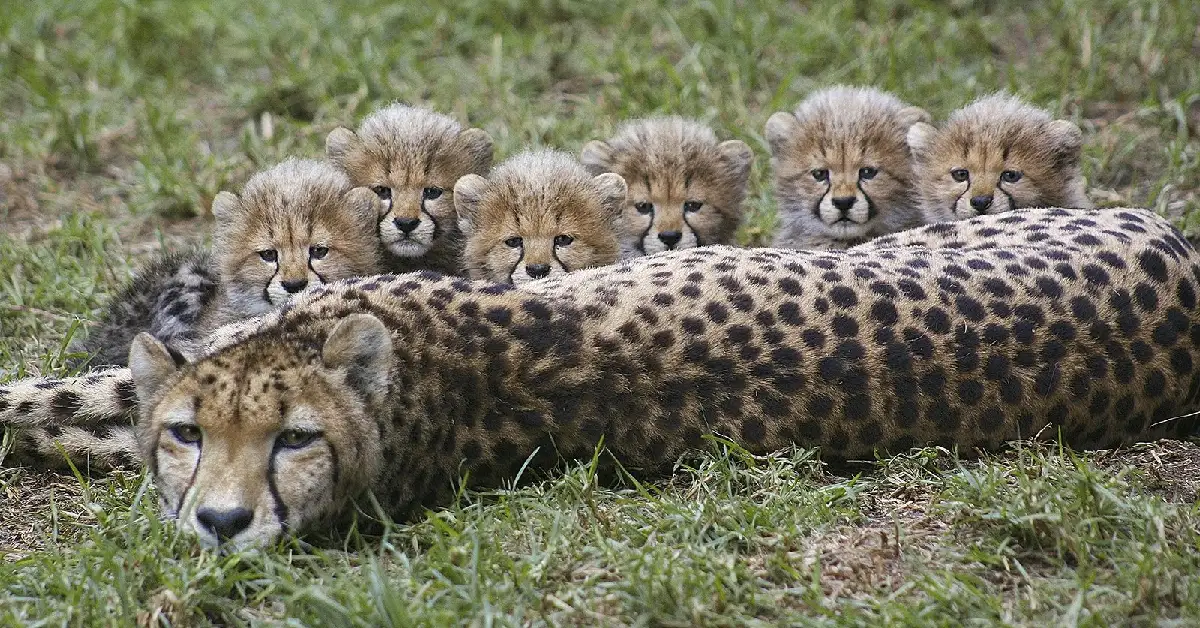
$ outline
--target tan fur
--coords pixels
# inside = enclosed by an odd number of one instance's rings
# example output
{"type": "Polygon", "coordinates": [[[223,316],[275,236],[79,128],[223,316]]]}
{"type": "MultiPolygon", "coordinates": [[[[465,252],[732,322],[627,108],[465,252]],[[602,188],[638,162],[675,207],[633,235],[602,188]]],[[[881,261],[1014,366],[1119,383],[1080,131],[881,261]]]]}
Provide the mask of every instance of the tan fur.
{"type": "Polygon", "coordinates": [[[929,222],[953,220],[1029,207],[1058,207],[1091,208],[1092,204],[1086,195],[1081,166],[1082,135],[1080,129],[1070,121],[1053,119],[1050,114],[1015,97],[1003,94],[996,94],[982,98],[953,113],[941,130],[924,123],[910,129],[909,142],[914,150],[924,221],[929,222]]]}
{"type": "Polygon", "coordinates": [[[806,249],[843,249],[880,235],[919,225],[915,202],[911,155],[905,139],[911,125],[930,119],[921,108],[907,106],[892,95],[870,88],[838,86],[816,92],[801,102],[794,113],[779,112],[772,115],[765,126],[765,135],[770,147],[780,223],[774,242],[775,247],[806,249]]]}
{"type": "MultiPolygon", "coordinates": [[[[130,353],[127,377],[137,384],[141,456],[153,473],[165,513],[208,543],[257,544],[351,513],[348,503],[370,491],[395,518],[446,503],[464,474],[477,486],[497,486],[525,468],[546,470],[566,459],[589,459],[600,439],[624,468],[640,474],[669,473],[677,458],[716,432],[759,454],[795,444],[819,448],[825,459],[862,459],[930,444],[970,451],[1043,434],[1074,447],[1107,447],[1142,439],[1195,434],[1200,403],[1200,256],[1168,222],[1145,210],[1074,210],[1046,209],[941,223],[847,251],[821,252],[709,247],[669,252],[518,286],[413,275],[360,278],[317,290],[262,318],[223,328],[198,360],[183,362],[146,334],[138,337],[130,353]]],[[[53,388],[77,385],[43,380],[19,400],[12,388],[0,387],[0,426],[15,422],[13,402],[36,414],[55,397],[53,388]]],[[[88,410],[75,402],[63,421],[88,410]]]]}
{"type": "Polygon", "coordinates": [[[455,198],[462,231],[466,234],[465,264],[472,278],[517,284],[580,269],[611,264],[617,260],[618,252],[615,221],[625,203],[626,187],[622,177],[611,173],[592,176],[567,153],[546,150],[521,154],[500,164],[487,179],[474,175],[466,175],[455,185],[455,198]]]}
{"type": "Polygon", "coordinates": [[[731,244],[742,215],[742,205],[753,154],[746,144],[738,140],[718,141],[712,130],[698,122],[678,117],[636,120],[623,124],[612,138],[606,141],[594,140],[583,147],[580,159],[593,175],[613,171],[628,183],[628,198],[618,222],[622,259],[671,250],[713,244],[731,244]]]}
{"type": "Polygon", "coordinates": [[[422,108],[392,104],[365,117],[356,133],[344,128],[334,129],[326,139],[327,157],[344,170],[355,184],[373,188],[384,202],[378,226],[381,240],[387,252],[386,262],[394,273],[428,269],[450,274],[461,273],[461,241],[453,199],[453,184],[465,174],[485,175],[491,166],[493,155],[492,140],[486,132],[476,128],[465,128],[449,117],[422,108]]]}

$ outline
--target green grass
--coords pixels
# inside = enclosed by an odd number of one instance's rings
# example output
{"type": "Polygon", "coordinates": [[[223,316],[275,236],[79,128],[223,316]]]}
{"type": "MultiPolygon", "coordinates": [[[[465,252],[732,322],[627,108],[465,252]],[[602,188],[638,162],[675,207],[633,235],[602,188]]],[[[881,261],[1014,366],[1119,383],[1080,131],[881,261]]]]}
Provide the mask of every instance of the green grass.
{"type": "MultiPolygon", "coordinates": [[[[300,1],[50,0],[14,3],[0,12],[0,379],[64,371],[65,346],[148,253],[203,237],[212,196],[287,155],[320,156],[325,134],[392,100],[424,103],[489,130],[501,159],[529,146],[579,147],[629,117],[658,113],[693,115],[757,150],[743,242],[763,243],[774,223],[762,126],[773,111],[790,108],[811,89],[839,82],[879,85],[941,118],[979,95],[1006,88],[1079,123],[1085,134],[1085,173],[1097,202],[1154,207],[1191,232],[1200,222],[1200,5],[1190,1],[911,2],[868,0],[841,3],[714,0],[696,3],[467,0],[458,4],[300,1]]],[[[1147,450],[1085,456],[1033,448],[969,463],[930,449],[848,470],[825,471],[806,450],[758,460],[721,447],[687,461],[669,481],[601,487],[584,464],[516,491],[466,494],[457,506],[375,536],[351,535],[226,555],[200,550],[156,519],[153,492],[139,473],[89,479],[0,468],[0,624],[215,623],[387,624],[472,623],[800,624],[1130,624],[1200,623],[1200,510],[1196,509],[1198,449],[1165,442],[1147,450]]]]}

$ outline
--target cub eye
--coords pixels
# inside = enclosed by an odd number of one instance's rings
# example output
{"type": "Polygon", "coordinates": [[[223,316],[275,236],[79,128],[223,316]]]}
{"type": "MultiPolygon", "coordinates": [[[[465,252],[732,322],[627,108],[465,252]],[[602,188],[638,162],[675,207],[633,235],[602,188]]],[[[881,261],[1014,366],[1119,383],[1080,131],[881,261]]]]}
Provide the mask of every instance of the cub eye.
{"type": "Polygon", "coordinates": [[[378,195],[380,199],[385,200],[390,200],[392,197],[392,190],[388,186],[373,186],[371,189],[378,195]]]}
{"type": "Polygon", "coordinates": [[[520,248],[523,244],[523,240],[520,236],[515,236],[504,240],[504,244],[512,248],[520,248]]]}
{"type": "Polygon", "coordinates": [[[286,448],[297,449],[305,447],[313,442],[320,434],[319,432],[294,429],[288,429],[283,431],[278,435],[277,440],[278,445],[286,448]]]}
{"type": "Polygon", "coordinates": [[[821,168],[822,169],[815,169],[811,171],[811,174],[816,181],[824,182],[829,180],[829,170],[821,168]]]}
{"type": "Polygon", "coordinates": [[[440,197],[443,193],[443,189],[436,187],[428,187],[423,189],[423,198],[426,200],[434,200],[440,197]]]}
{"type": "Polygon", "coordinates": [[[968,180],[969,176],[969,170],[962,168],[957,168],[950,171],[950,174],[953,180],[957,182],[964,182],[968,180]]]}
{"type": "Polygon", "coordinates": [[[653,204],[643,201],[634,204],[635,209],[642,214],[650,214],[653,210],[653,204]]]}
{"type": "Polygon", "coordinates": [[[266,250],[262,250],[257,252],[262,260],[269,263],[273,263],[277,261],[277,251],[273,249],[268,249],[266,250]]]}
{"type": "Polygon", "coordinates": [[[1015,183],[1023,177],[1023,173],[1019,171],[1010,170],[1006,170],[1001,173],[1001,181],[1008,183],[1015,183]]]}
{"type": "Polygon", "coordinates": [[[319,246],[314,246],[309,249],[310,258],[320,260],[325,258],[329,251],[329,247],[319,246]]]}
{"type": "Polygon", "coordinates": [[[683,209],[685,212],[692,213],[700,210],[703,204],[702,202],[698,201],[688,201],[683,204],[683,209]]]}
{"type": "Polygon", "coordinates": [[[869,180],[874,178],[878,173],[878,169],[873,167],[864,167],[859,169],[859,178],[865,180],[869,180]]]}
{"type": "Polygon", "coordinates": [[[168,430],[175,439],[181,443],[186,444],[195,444],[200,442],[202,438],[202,432],[198,426],[191,424],[180,424],[169,427],[168,430]]]}
{"type": "Polygon", "coordinates": [[[554,245],[558,247],[564,247],[569,245],[575,240],[572,236],[564,234],[559,234],[554,239],[554,245]]]}

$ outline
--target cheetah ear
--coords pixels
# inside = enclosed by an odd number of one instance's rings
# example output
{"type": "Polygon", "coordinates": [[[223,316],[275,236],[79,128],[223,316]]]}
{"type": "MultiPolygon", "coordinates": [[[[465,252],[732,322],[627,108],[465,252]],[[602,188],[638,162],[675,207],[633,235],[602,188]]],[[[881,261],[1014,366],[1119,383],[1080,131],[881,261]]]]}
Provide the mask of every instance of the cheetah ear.
{"type": "Polygon", "coordinates": [[[625,204],[627,193],[627,185],[624,179],[618,174],[609,172],[595,176],[593,180],[600,193],[602,207],[607,215],[615,220],[622,212],[625,204]]]}
{"type": "Polygon", "coordinates": [[[902,108],[898,113],[898,118],[900,123],[903,127],[908,128],[917,123],[930,123],[932,120],[930,114],[920,107],[912,106],[902,108]]]}
{"type": "Polygon", "coordinates": [[[479,218],[480,208],[488,183],[486,179],[476,174],[467,174],[460,178],[454,185],[454,203],[458,217],[459,228],[465,235],[473,232],[479,218]]]}
{"type": "Polygon", "coordinates": [[[147,332],[140,332],[132,342],[128,354],[127,361],[139,400],[144,402],[154,398],[164,384],[187,360],[179,353],[172,350],[147,332]]]}
{"type": "Polygon", "coordinates": [[[1049,123],[1047,130],[1050,137],[1054,140],[1059,158],[1065,163],[1078,164],[1081,158],[1082,146],[1082,132],[1079,126],[1068,120],[1059,119],[1049,123]]]}
{"type": "Polygon", "coordinates": [[[346,383],[368,402],[377,402],[387,395],[389,386],[392,361],[392,341],[390,332],[380,320],[369,314],[355,313],[346,316],[339,321],[325,341],[321,356],[324,366],[329,369],[344,372],[346,383]]]}
{"type": "Polygon", "coordinates": [[[585,144],[582,149],[580,160],[591,175],[595,176],[607,172],[611,172],[612,154],[612,149],[610,145],[603,141],[599,140],[593,140],[585,144]]]}
{"type": "Polygon", "coordinates": [[[487,132],[478,128],[469,128],[459,133],[458,137],[472,157],[472,165],[471,172],[480,175],[486,174],[491,168],[494,156],[493,140],[487,132]]]}
{"type": "Polygon", "coordinates": [[[352,150],[362,145],[361,139],[352,131],[343,127],[338,127],[333,130],[327,135],[326,142],[326,157],[338,165],[343,165],[346,155],[352,150]]]}
{"type": "Polygon", "coordinates": [[[934,126],[926,122],[918,122],[909,127],[906,138],[911,154],[915,157],[920,158],[929,153],[932,148],[932,144],[937,131],[934,126]]]}
{"type": "Polygon", "coordinates": [[[383,211],[382,204],[377,194],[367,187],[355,187],[346,193],[344,199],[347,211],[364,225],[369,225],[372,230],[383,211]]]}
{"type": "Polygon", "coordinates": [[[770,150],[773,155],[779,155],[793,137],[799,134],[799,123],[794,114],[786,112],[775,112],[767,121],[764,132],[770,150]]]}
{"type": "Polygon", "coordinates": [[[218,222],[223,223],[230,223],[241,210],[240,201],[236,195],[230,192],[224,191],[220,191],[214,198],[212,204],[212,213],[218,222]]]}
{"type": "Polygon", "coordinates": [[[729,169],[736,186],[744,187],[748,179],[754,156],[752,151],[747,144],[739,140],[728,140],[719,144],[717,148],[729,169]]]}

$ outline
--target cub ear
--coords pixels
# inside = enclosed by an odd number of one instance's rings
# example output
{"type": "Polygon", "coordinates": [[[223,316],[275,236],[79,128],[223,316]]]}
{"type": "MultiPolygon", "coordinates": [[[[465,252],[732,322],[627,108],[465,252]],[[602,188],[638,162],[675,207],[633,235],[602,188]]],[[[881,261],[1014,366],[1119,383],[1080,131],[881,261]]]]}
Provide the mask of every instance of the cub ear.
{"type": "Polygon", "coordinates": [[[326,142],[326,157],[339,165],[343,164],[346,156],[350,151],[362,145],[361,139],[352,131],[343,127],[338,127],[333,130],[327,135],[326,142]]]}
{"type": "Polygon", "coordinates": [[[127,361],[139,400],[143,402],[150,400],[160,391],[163,384],[187,361],[181,354],[168,348],[165,344],[146,332],[141,332],[133,339],[128,354],[127,361]]]}
{"type": "Polygon", "coordinates": [[[589,172],[593,176],[612,171],[611,165],[612,149],[610,145],[603,141],[599,140],[593,140],[585,144],[581,151],[580,161],[589,172]]]}
{"type": "Polygon", "coordinates": [[[469,128],[461,131],[458,137],[472,156],[472,167],[471,172],[478,175],[484,175],[491,169],[494,153],[493,140],[487,132],[478,128],[469,128]]]}
{"type": "Polygon", "coordinates": [[[358,220],[373,227],[383,212],[382,204],[377,194],[367,187],[355,187],[346,193],[344,199],[347,211],[358,220]]]}
{"type": "Polygon", "coordinates": [[[911,126],[919,122],[924,123],[929,123],[933,120],[929,113],[920,107],[912,106],[902,108],[898,113],[898,118],[901,125],[906,128],[911,128],[911,126]]]}
{"type": "Polygon", "coordinates": [[[918,122],[909,127],[907,134],[906,141],[913,156],[920,158],[929,153],[932,148],[933,141],[937,132],[936,128],[930,124],[925,122],[918,122]]]}
{"type": "Polygon", "coordinates": [[[800,131],[800,125],[794,114],[787,112],[775,112],[767,121],[764,132],[768,145],[773,156],[779,156],[792,138],[798,135],[800,131]]]}
{"type": "Polygon", "coordinates": [[[232,221],[235,215],[240,212],[240,201],[237,196],[230,192],[225,191],[221,191],[214,197],[211,208],[213,214],[217,221],[224,223],[228,223],[232,221]]]}
{"type": "Polygon", "coordinates": [[[609,172],[594,176],[593,181],[600,193],[601,204],[605,212],[614,219],[620,215],[624,208],[627,194],[627,185],[624,179],[618,174],[609,172]]]}
{"type": "Polygon", "coordinates": [[[454,203],[458,218],[458,223],[461,231],[465,234],[472,233],[478,221],[482,200],[488,184],[487,180],[476,174],[467,174],[460,178],[454,185],[454,203]]]}
{"type": "Polygon", "coordinates": [[[1082,148],[1082,130],[1071,121],[1059,119],[1049,123],[1047,130],[1050,137],[1054,140],[1059,157],[1062,161],[1075,164],[1080,163],[1082,148]]]}
{"type": "Polygon", "coordinates": [[[740,187],[745,185],[749,175],[754,156],[748,145],[739,140],[728,140],[719,144],[717,148],[723,158],[735,180],[735,184],[740,187]]]}
{"type": "Polygon", "coordinates": [[[380,320],[369,314],[355,313],[346,316],[339,321],[325,341],[321,355],[324,366],[332,370],[344,371],[346,382],[361,396],[369,402],[381,400],[388,392],[392,359],[392,339],[388,330],[380,320]]]}

